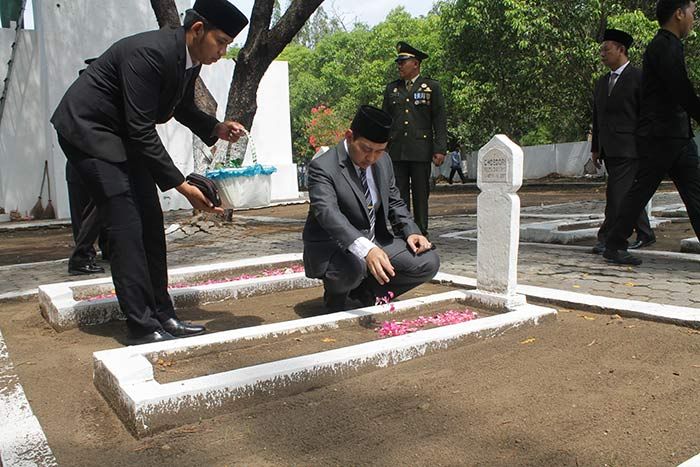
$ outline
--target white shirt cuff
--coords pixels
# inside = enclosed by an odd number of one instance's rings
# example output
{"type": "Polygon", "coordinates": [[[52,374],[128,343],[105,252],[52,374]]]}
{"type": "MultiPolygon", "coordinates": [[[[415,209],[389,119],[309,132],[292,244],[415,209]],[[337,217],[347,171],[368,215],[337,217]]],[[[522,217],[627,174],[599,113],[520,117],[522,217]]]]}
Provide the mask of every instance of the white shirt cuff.
{"type": "Polygon", "coordinates": [[[375,244],[365,237],[358,237],[349,247],[349,251],[362,260],[365,260],[365,258],[371,249],[377,246],[375,244]]]}

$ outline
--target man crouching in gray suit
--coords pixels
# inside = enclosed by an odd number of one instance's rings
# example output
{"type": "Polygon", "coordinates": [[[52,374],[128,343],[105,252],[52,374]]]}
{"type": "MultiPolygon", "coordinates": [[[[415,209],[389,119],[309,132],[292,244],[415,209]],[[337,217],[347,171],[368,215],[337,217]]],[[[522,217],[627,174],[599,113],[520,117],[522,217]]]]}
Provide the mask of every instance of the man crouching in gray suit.
{"type": "Polygon", "coordinates": [[[308,168],[308,185],[311,205],[303,233],[304,249],[303,258],[307,277],[322,279],[324,286],[324,303],[330,312],[354,308],[349,299],[357,300],[360,306],[374,305],[376,297],[398,296],[433,278],[439,269],[439,259],[428,239],[422,234],[396,188],[391,158],[385,151],[392,123],[391,115],[375,107],[360,106],[344,139],[334,148],[312,161],[308,168]],[[400,233],[400,239],[391,232],[400,233]],[[386,226],[390,222],[391,230],[386,226]]]}

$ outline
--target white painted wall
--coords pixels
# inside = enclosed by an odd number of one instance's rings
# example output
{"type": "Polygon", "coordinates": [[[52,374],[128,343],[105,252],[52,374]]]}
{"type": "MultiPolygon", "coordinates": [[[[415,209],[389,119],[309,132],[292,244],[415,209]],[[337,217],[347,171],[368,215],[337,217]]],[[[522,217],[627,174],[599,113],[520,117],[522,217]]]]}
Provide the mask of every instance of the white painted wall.
{"type": "MultiPolygon", "coordinates": [[[[23,31],[14,67],[5,115],[0,123],[0,206],[26,212],[36,203],[44,160],[48,160],[52,183],[52,198],[59,218],[69,217],[64,155],[59,147],[49,119],[68,86],[73,82],[85,58],[98,56],[119,38],[158,27],[149,2],[138,0],[74,0],[70,2],[35,2],[34,7],[35,31],[23,31]]],[[[273,200],[299,198],[295,166],[292,162],[287,63],[275,62],[263,79],[258,95],[259,109],[251,131],[258,144],[258,154],[260,162],[276,166],[279,172],[273,176],[273,200]]],[[[157,129],[177,166],[186,174],[192,171],[192,133],[174,121],[157,129]]],[[[219,118],[223,117],[234,65],[232,61],[223,61],[203,69],[202,77],[219,104],[219,118]]],[[[190,206],[179,194],[172,190],[162,196],[164,210],[190,206]]],[[[1,31],[0,50],[9,49],[14,36],[1,31]]],[[[182,8],[184,1],[178,0],[178,6],[182,8]]]]}
{"type": "MultiPolygon", "coordinates": [[[[579,177],[585,175],[584,167],[590,159],[590,142],[580,142],[557,144],[523,147],[524,159],[524,169],[523,178],[531,180],[541,178],[551,174],[572,177],[579,177]]],[[[474,179],[476,174],[478,153],[467,154],[468,178],[474,179]]],[[[449,176],[449,165],[442,167],[441,174],[449,176]]],[[[602,174],[604,169],[600,169],[597,174],[602,174]]]]}

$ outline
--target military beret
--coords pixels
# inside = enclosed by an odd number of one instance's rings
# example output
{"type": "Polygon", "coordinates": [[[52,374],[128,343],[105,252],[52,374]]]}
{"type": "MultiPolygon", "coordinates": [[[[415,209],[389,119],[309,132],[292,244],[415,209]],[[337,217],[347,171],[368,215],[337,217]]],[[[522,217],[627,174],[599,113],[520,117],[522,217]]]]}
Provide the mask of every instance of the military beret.
{"type": "Polygon", "coordinates": [[[247,26],[248,20],[243,13],[227,0],[196,0],[192,9],[195,11],[214,26],[234,38],[247,26]]]}

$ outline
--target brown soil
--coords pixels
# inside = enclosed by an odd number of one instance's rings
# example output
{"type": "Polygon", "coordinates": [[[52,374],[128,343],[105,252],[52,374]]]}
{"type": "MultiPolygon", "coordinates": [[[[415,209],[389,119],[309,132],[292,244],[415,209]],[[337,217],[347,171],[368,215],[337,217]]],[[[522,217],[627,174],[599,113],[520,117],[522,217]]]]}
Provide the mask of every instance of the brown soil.
{"type": "Polygon", "coordinates": [[[54,260],[68,258],[72,252],[74,245],[71,228],[66,226],[58,228],[20,230],[12,232],[6,231],[0,233],[0,265],[18,264],[54,260]]]}
{"type": "MultiPolygon", "coordinates": [[[[20,379],[60,465],[81,466],[113,466],[340,465],[676,465],[700,452],[696,421],[700,418],[700,332],[686,328],[561,309],[557,318],[537,326],[514,329],[501,336],[462,344],[406,363],[349,378],[290,397],[272,397],[252,408],[210,419],[139,441],[131,437],[92,384],[92,352],[118,346],[114,336],[124,336],[122,322],[56,334],[40,317],[36,300],[5,302],[0,310],[0,325],[20,379]]],[[[275,310],[285,317],[301,314],[296,307],[309,301],[308,291],[300,291],[279,308],[278,297],[257,297],[235,314],[224,308],[183,311],[182,317],[206,323],[211,330],[228,329],[271,321],[261,310],[275,310]]]]}

